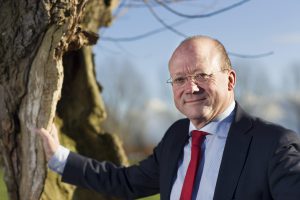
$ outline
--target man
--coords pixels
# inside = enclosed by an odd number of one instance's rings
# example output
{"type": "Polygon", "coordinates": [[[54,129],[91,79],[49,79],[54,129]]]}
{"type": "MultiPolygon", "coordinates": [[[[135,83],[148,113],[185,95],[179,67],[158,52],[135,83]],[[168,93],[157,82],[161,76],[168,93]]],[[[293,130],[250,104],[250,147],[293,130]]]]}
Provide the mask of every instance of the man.
{"type": "Polygon", "coordinates": [[[173,199],[227,200],[231,199],[248,200],[300,200],[300,141],[296,133],[279,126],[248,116],[234,99],[234,89],[236,81],[236,76],[224,47],[221,43],[214,39],[204,36],[196,36],[184,40],[176,49],[169,62],[170,80],[172,86],[176,108],[187,117],[176,122],[169,128],[161,141],[150,156],[136,165],[128,167],[117,167],[107,162],[99,162],[68,151],[59,145],[56,128],[51,131],[53,137],[44,129],[35,130],[42,136],[50,169],[62,174],[62,181],[120,197],[126,199],[133,199],[159,193],[162,200],[173,199]]]}

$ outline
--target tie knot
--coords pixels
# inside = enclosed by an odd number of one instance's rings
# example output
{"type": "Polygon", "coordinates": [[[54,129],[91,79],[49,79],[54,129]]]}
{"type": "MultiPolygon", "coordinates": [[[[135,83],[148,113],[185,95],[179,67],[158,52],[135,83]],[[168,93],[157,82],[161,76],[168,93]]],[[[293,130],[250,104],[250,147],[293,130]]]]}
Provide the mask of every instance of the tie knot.
{"type": "Polygon", "coordinates": [[[208,133],[202,131],[194,130],[192,132],[192,145],[195,146],[199,146],[203,141],[206,135],[208,135],[208,133]]]}

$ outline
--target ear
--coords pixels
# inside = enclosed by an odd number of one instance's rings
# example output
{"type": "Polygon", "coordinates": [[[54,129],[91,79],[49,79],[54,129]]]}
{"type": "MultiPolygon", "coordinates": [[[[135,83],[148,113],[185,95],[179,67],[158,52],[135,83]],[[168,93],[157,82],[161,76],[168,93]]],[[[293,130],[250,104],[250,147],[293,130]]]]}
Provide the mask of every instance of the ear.
{"type": "Polygon", "coordinates": [[[233,91],[236,83],[236,74],[234,70],[232,69],[227,73],[229,73],[228,76],[228,89],[229,91],[233,91]]]}

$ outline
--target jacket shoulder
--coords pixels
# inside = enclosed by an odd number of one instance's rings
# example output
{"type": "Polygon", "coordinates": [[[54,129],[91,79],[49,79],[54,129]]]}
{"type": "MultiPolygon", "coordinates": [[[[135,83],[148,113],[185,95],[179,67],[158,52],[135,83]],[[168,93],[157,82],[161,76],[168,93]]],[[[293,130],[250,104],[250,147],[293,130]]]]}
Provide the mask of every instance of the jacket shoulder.
{"type": "Polygon", "coordinates": [[[174,135],[181,134],[184,132],[188,132],[189,127],[189,123],[190,123],[189,119],[185,118],[181,119],[180,119],[176,121],[169,127],[165,133],[164,138],[170,135],[170,134],[174,136],[174,135]]]}
{"type": "Polygon", "coordinates": [[[254,117],[252,118],[254,127],[261,130],[263,132],[270,132],[279,134],[286,133],[291,133],[296,134],[295,132],[279,124],[275,123],[262,119],[258,117],[254,117]]]}

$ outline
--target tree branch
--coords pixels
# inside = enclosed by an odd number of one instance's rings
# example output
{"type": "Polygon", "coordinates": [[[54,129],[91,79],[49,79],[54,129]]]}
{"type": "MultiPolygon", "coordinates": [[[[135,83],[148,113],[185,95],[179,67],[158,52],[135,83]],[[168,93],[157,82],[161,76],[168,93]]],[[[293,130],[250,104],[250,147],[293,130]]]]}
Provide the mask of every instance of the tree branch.
{"type": "Polygon", "coordinates": [[[167,10],[172,13],[178,16],[186,18],[205,18],[225,12],[241,5],[250,1],[251,0],[244,0],[237,3],[233,4],[229,6],[213,12],[205,14],[192,15],[188,15],[183,13],[181,13],[173,9],[165,3],[163,1],[159,0],[155,0],[155,1],[167,10]]]}
{"type": "MultiPolygon", "coordinates": [[[[129,42],[141,39],[157,34],[166,30],[167,30],[166,27],[162,27],[162,28],[155,29],[138,35],[129,37],[121,37],[117,38],[111,37],[101,37],[101,40],[117,42],[117,41],[124,42],[129,42]]],[[[185,19],[174,23],[168,26],[177,26],[185,23],[186,21],[187,23],[187,19],[185,19]]]]}
{"type": "Polygon", "coordinates": [[[144,2],[147,7],[151,13],[159,23],[160,23],[167,29],[171,31],[176,34],[185,38],[188,36],[175,29],[171,26],[167,24],[158,16],[154,10],[147,2],[147,0],[144,0],[144,2]]]}
{"type": "MultiPolygon", "coordinates": [[[[108,37],[101,37],[101,40],[103,40],[115,42],[128,42],[137,40],[157,34],[166,30],[169,30],[178,35],[185,38],[188,36],[172,27],[180,25],[186,22],[190,19],[197,18],[201,18],[210,17],[214,15],[216,15],[234,8],[243,4],[251,0],[244,0],[224,8],[207,14],[195,15],[188,15],[180,13],[170,8],[170,7],[166,4],[170,2],[165,3],[160,0],[155,0],[156,2],[171,12],[179,16],[187,18],[189,19],[187,19],[176,22],[170,25],[160,18],[153,8],[154,5],[150,5],[146,0],[143,1],[144,4],[159,23],[163,25],[163,27],[138,35],[130,37],[122,37],[118,38],[108,37]]],[[[252,55],[236,53],[232,52],[228,52],[228,55],[240,58],[253,59],[269,56],[274,54],[273,50],[265,53],[257,54],[252,54],[252,55]]]]}
{"type": "Polygon", "coordinates": [[[254,59],[264,57],[266,57],[274,54],[274,52],[272,51],[268,51],[270,52],[267,52],[259,54],[251,54],[253,55],[241,54],[232,52],[228,52],[227,51],[228,55],[241,58],[254,59]]]}

